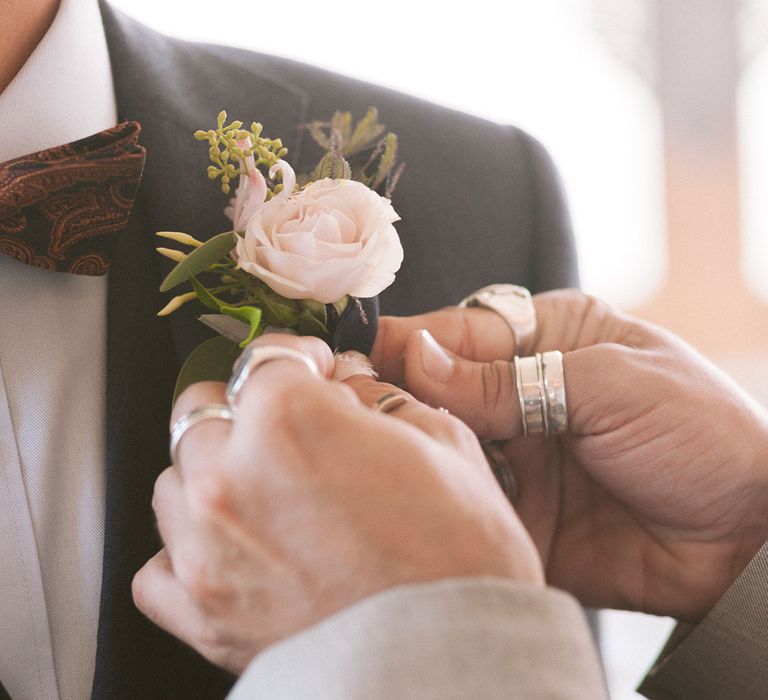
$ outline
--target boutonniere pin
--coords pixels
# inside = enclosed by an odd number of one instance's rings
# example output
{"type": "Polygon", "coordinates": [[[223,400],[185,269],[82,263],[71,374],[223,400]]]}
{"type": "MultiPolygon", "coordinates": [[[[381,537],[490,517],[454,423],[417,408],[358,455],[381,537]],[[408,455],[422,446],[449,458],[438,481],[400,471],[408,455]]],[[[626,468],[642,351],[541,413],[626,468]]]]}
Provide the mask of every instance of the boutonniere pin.
{"type": "MultiPolygon", "coordinates": [[[[371,347],[341,347],[340,330],[371,323],[365,307],[393,282],[403,259],[403,250],[394,223],[400,219],[389,201],[404,167],[397,164],[397,137],[378,122],[377,111],[372,108],[355,124],[350,113],[336,112],[329,122],[315,122],[304,125],[324,154],[310,175],[297,176],[287,159],[288,153],[281,140],[264,137],[259,122],[244,130],[242,121],[227,122],[226,112],[219,113],[216,129],[195,132],[194,137],[209,144],[208,178],[219,181],[223,194],[234,195],[225,211],[234,228],[202,242],[183,232],[160,232],[156,234],[184,246],[186,250],[161,247],[157,251],[177,263],[160,286],[164,293],[187,283],[192,289],[176,296],[158,313],[166,317],[188,302],[197,301],[210,311],[199,318],[221,334],[195,349],[181,370],[175,394],[200,379],[226,379],[241,348],[270,328],[323,338],[334,351],[352,349],[368,352],[371,347]]],[[[376,328],[362,335],[361,346],[371,344],[376,328]]]]}

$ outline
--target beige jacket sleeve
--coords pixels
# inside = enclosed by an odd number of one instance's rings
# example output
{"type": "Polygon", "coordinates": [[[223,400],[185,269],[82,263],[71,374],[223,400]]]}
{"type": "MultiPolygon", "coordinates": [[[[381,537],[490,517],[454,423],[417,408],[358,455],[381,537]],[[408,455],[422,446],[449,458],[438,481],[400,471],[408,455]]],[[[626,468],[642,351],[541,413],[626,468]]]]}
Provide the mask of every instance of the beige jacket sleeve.
{"type": "Polygon", "coordinates": [[[229,696],[229,700],[261,699],[342,700],[352,699],[379,700],[475,700],[599,700],[608,698],[593,641],[582,610],[574,599],[562,592],[496,579],[456,579],[402,587],[377,594],[262,652],[251,664],[229,696]]]}
{"type": "Polygon", "coordinates": [[[747,700],[768,699],[768,543],[766,543],[709,614],[696,626],[678,625],[656,663],[638,690],[652,700],[722,700],[729,698],[747,700]]]}

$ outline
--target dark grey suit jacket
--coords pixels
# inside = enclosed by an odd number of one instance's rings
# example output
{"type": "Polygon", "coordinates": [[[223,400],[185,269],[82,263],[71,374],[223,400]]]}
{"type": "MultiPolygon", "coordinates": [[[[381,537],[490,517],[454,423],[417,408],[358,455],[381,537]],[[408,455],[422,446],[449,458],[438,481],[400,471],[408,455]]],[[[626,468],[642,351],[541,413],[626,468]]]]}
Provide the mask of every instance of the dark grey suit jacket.
{"type": "Polygon", "coordinates": [[[110,271],[108,329],[108,469],[104,567],[93,698],[223,698],[232,679],[153,626],[136,611],[129,592],[132,576],[160,548],[150,504],[154,479],[167,465],[169,401],[180,362],[205,332],[189,310],[164,320],[154,315],[164,302],[156,288],[169,267],[153,252],[155,230],[181,230],[203,238],[227,229],[222,194],[204,175],[206,147],[190,138],[194,129],[210,127],[221,108],[233,118],[262,121],[267,134],[282,137],[291,150],[288,158],[298,171],[314,163],[318,154],[294,127],[309,120],[327,118],[337,108],[361,114],[370,104],[379,108],[383,121],[401,137],[401,153],[408,166],[395,197],[406,260],[396,282],[380,299],[384,314],[413,314],[450,304],[487,283],[507,281],[525,285],[534,291],[577,284],[573,239],[560,187],[550,159],[539,144],[520,130],[473,118],[386,90],[296,63],[239,50],[192,44],[162,37],[103,4],[102,11],[113,68],[120,119],[138,120],[143,126],[141,142],[147,149],[146,169],[130,225],[120,238],[116,262],[110,271]]]}

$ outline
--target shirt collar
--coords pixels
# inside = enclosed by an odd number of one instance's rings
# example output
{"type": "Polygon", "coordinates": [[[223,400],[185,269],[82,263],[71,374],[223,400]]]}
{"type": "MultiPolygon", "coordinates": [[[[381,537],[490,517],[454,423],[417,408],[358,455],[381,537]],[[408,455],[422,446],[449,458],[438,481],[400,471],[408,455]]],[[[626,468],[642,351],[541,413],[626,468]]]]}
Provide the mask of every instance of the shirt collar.
{"type": "Polygon", "coordinates": [[[0,162],[89,136],[115,124],[118,119],[110,60],[99,8],[96,0],[61,0],[58,12],[50,28],[27,61],[0,97],[0,162]]]}

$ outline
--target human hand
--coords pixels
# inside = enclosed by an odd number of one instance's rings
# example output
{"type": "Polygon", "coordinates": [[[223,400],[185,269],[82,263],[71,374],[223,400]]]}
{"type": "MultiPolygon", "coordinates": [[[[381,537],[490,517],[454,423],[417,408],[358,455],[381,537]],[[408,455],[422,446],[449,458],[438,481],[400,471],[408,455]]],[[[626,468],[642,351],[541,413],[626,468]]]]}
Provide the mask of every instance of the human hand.
{"type": "Polygon", "coordinates": [[[523,441],[514,369],[509,361],[515,353],[515,337],[504,321],[491,310],[454,308],[411,318],[382,318],[372,358],[386,380],[405,384],[419,399],[447,408],[468,423],[482,439],[506,440],[503,450],[517,477],[519,492],[516,508],[542,554],[548,582],[574,593],[585,605],[634,609],[690,620],[699,619],[711,608],[768,537],[768,423],[767,412],[724,375],[674,335],[611,309],[605,304],[571,289],[534,296],[539,326],[527,353],[557,349],[567,353],[564,359],[570,434],[558,439],[533,436],[523,441]],[[418,329],[427,329],[447,350],[446,354],[418,329]]]}
{"type": "MultiPolygon", "coordinates": [[[[314,339],[280,335],[260,338],[256,345],[286,345],[313,358],[323,376],[318,378],[300,363],[276,360],[261,366],[243,386],[234,422],[204,421],[189,430],[179,444],[177,463],[158,477],[153,503],[165,548],[139,571],[133,583],[134,601],[144,614],[218,665],[239,673],[261,649],[375,592],[403,584],[464,576],[496,576],[543,585],[543,573],[536,549],[490,473],[474,434],[456,419],[411,400],[387,416],[369,409],[382,394],[396,390],[366,377],[352,377],[346,385],[329,381],[335,365],[326,345],[314,339]]],[[[173,420],[201,405],[226,403],[223,383],[200,383],[189,388],[176,403],[173,420]]]]}

